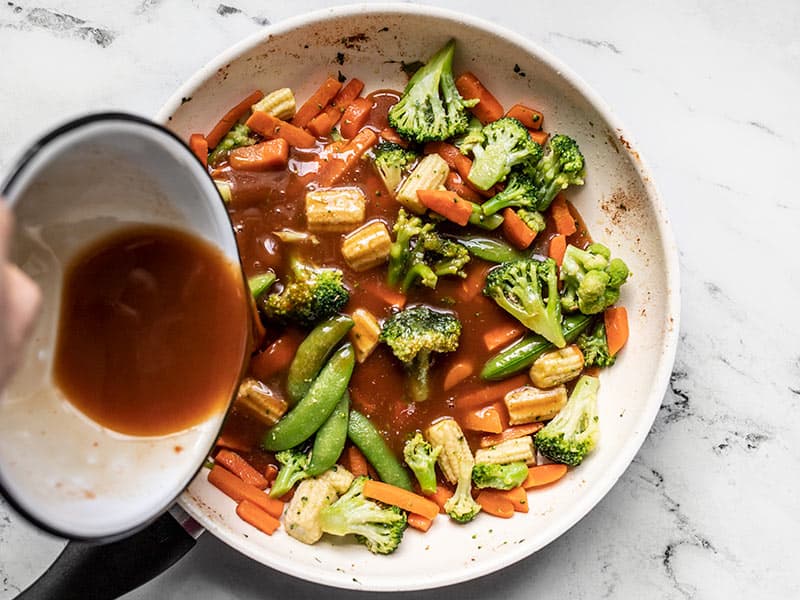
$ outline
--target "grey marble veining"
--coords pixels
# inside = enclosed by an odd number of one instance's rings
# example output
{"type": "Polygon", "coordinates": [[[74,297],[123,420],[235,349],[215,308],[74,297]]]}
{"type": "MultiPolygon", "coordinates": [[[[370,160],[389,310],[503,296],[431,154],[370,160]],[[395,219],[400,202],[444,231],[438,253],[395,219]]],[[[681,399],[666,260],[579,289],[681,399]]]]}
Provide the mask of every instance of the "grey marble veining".
{"type": "MultiPolygon", "coordinates": [[[[800,598],[793,547],[800,536],[800,445],[800,262],[796,258],[796,238],[800,223],[800,199],[795,182],[800,151],[800,36],[800,4],[791,0],[772,0],[759,4],[706,0],[592,2],[542,0],[526,12],[518,2],[447,1],[432,3],[480,16],[526,35],[567,62],[601,94],[636,136],[636,147],[649,161],[671,216],[681,254],[682,292],[681,342],[670,384],[652,431],[632,465],[598,507],[561,538],[532,557],[494,575],[440,591],[412,595],[416,598],[550,597],[571,598],[800,598]]],[[[114,3],[72,0],[16,0],[0,4],[0,70],[4,87],[0,99],[0,172],[7,171],[18,152],[45,128],[88,110],[123,109],[151,116],[176,86],[214,55],[260,26],[327,5],[319,0],[269,3],[252,0],[128,0],[114,3]]],[[[327,591],[264,568],[204,534],[195,550],[165,575],[128,596],[133,598],[261,598],[350,597],[364,594],[327,591]]],[[[64,543],[34,531],[7,507],[0,504],[0,598],[12,598],[45,568],[64,543]]]]}

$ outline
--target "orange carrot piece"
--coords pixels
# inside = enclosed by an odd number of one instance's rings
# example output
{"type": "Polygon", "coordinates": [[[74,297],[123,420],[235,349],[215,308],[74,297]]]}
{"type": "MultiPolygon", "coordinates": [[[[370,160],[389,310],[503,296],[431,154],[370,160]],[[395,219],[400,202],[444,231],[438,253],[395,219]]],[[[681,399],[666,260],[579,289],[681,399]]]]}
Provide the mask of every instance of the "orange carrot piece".
{"type": "Polygon", "coordinates": [[[443,386],[443,390],[448,390],[460,383],[474,373],[475,367],[473,363],[464,361],[460,361],[453,365],[449,370],[444,379],[443,386]]]}
{"type": "Polygon", "coordinates": [[[490,404],[495,402],[502,401],[505,395],[511,391],[529,383],[530,381],[527,373],[524,373],[496,383],[488,383],[477,390],[461,396],[457,396],[455,402],[457,408],[468,409],[490,404]]]}
{"type": "Polygon", "coordinates": [[[355,477],[368,475],[368,464],[366,459],[362,452],[355,446],[351,445],[347,450],[346,457],[348,462],[349,470],[355,477]]]}
{"type": "Polygon", "coordinates": [[[525,513],[529,512],[529,507],[527,493],[524,487],[519,486],[510,490],[498,492],[511,502],[514,508],[515,512],[520,512],[525,513]]]}
{"type": "Polygon", "coordinates": [[[566,236],[559,234],[551,238],[548,253],[549,257],[553,259],[559,266],[561,266],[566,249],[566,236]]]}
{"type": "Polygon", "coordinates": [[[272,376],[288,367],[292,360],[301,340],[301,336],[295,330],[290,330],[271,344],[263,351],[257,354],[251,359],[250,366],[250,370],[254,377],[262,381],[269,379],[272,376]]]}
{"type": "Polygon", "coordinates": [[[330,113],[330,107],[318,115],[308,124],[307,129],[314,135],[319,138],[320,137],[328,136],[333,129],[338,119],[341,115],[337,112],[330,113]]]}
{"type": "Polygon", "coordinates": [[[266,512],[253,502],[244,500],[237,505],[236,512],[240,518],[254,527],[268,535],[272,535],[280,526],[279,520],[272,515],[266,512]]]}
{"type": "Polygon", "coordinates": [[[249,146],[241,147],[231,150],[229,154],[229,162],[232,168],[239,170],[252,171],[262,171],[283,168],[288,164],[288,142],[284,139],[278,138],[249,146]]]}
{"type": "Polygon", "coordinates": [[[563,464],[554,463],[535,466],[528,467],[528,476],[522,486],[523,488],[528,489],[550,484],[562,478],[568,472],[568,467],[563,464]]]}
{"type": "Polygon", "coordinates": [[[531,139],[539,144],[539,145],[544,146],[549,138],[549,133],[541,131],[535,131],[529,130],[529,132],[531,139]]]}
{"type": "Polygon", "coordinates": [[[236,475],[243,481],[257,488],[262,490],[266,488],[268,484],[267,479],[238,454],[229,450],[223,449],[218,452],[215,457],[215,463],[223,466],[236,475]]]}
{"type": "Polygon", "coordinates": [[[209,482],[237,502],[248,500],[255,504],[275,518],[279,518],[283,511],[283,502],[272,498],[261,490],[243,481],[238,477],[221,466],[215,465],[209,473],[208,478],[209,482]]]}
{"type": "Polygon", "coordinates": [[[620,306],[606,309],[604,317],[607,341],[609,352],[613,357],[626,344],[629,334],[627,311],[625,307],[620,306]]]}
{"type": "Polygon", "coordinates": [[[351,139],[355,137],[360,130],[364,127],[370,116],[373,104],[371,100],[366,98],[357,98],[347,107],[342,116],[340,130],[342,136],[346,139],[351,139]]]}
{"type": "Polygon", "coordinates": [[[445,190],[417,190],[417,196],[420,202],[427,208],[455,223],[461,226],[465,226],[468,222],[472,214],[472,203],[462,198],[453,192],[445,190]]]}
{"type": "Polygon", "coordinates": [[[250,110],[252,105],[256,103],[265,96],[260,90],[256,90],[227,112],[206,137],[208,147],[212,149],[216,147],[222,139],[235,124],[250,110]]]}
{"type": "Polygon", "coordinates": [[[276,465],[270,464],[265,467],[264,474],[265,479],[270,483],[274,481],[278,475],[279,469],[276,465]]]}
{"type": "Polygon", "coordinates": [[[407,519],[408,525],[411,527],[423,532],[427,532],[430,528],[433,522],[433,520],[420,515],[415,513],[409,513],[407,519]]]}
{"type": "Polygon", "coordinates": [[[322,169],[318,177],[318,183],[320,187],[329,187],[335,185],[360,159],[377,141],[377,136],[371,129],[363,129],[346,144],[342,153],[342,158],[336,157],[331,157],[322,169]]]}
{"type": "Polygon", "coordinates": [[[348,105],[360,95],[365,85],[363,81],[356,78],[352,78],[344,86],[331,102],[330,108],[336,110],[341,117],[348,105]]]}
{"type": "Polygon", "coordinates": [[[291,122],[295,126],[299,128],[305,127],[315,117],[332,101],[343,85],[335,77],[328,77],[323,83],[308,99],[297,111],[291,122]]]}
{"type": "Polygon", "coordinates": [[[477,98],[479,102],[469,110],[485,125],[497,120],[503,116],[504,112],[502,105],[498,101],[480,81],[474,74],[468,72],[461,75],[456,81],[456,86],[461,96],[466,99],[473,99],[477,98]]]}
{"type": "Polygon", "coordinates": [[[386,127],[379,132],[381,139],[385,141],[395,143],[405,148],[409,146],[409,142],[398,134],[394,129],[390,127],[386,127]]]}
{"type": "Polygon", "coordinates": [[[198,133],[193,133],[189,139],[189,147],[198,159],[200,160],[204,167],[207,167],[208,149],[208,143],[203,135],[198,133]]]}
{"type": "Polygon", "coordinates": [[[310,133],[292,124],[277,118],[265,112],[257,111],[246,121],[246,125],[252,130],[261,135],[270,139],[279,138],[285,139],[289,145],[296,147],[310,147],[314,145],[315,139],[310,133]]]}
{"type": "Polygon", "coordinates": [[[566,236],[571,235],[577,231],[576,223],[563,196],[560,195],[555,198],[550,207],[550,212],[555,224],[557,233],[566,236]]]}
{"type": "Polygon", "coordinates": [[[519,120],[524,126],[530,130],[538,131],[541,130],[544,122],[544,117],[542,113],[536,110],[521,104],[515,104],[506,114],[506,116],[519,120]]]}
{"type": "Polygon", "coordinates": [[[477,495],[476,502],[481,505],[482,509],[489,514],[495,516],[502,518],[511,518],[514,514],[514,503],[503,495],[495,491],[483,490],[477,495]]]}
{"type": "Polygon", "coordinates": [[[528,248],[535,238],[538,233],[530,228],[517,214],[511,207],[503,209],[503,217],[502,230],[504,235],[512,245],[520,249],[524,249],[528,248]]]}
{"type": "Polygon", "coordinates": [[[439,512],[439,508],[436,503],[422,496],[393,485],[384,482],[369,480],[364,483],[363,496],[391,505],[396,506],[411,513],[415,513],[429,519],[434,519],[439,512]]]}
{"type": "Polygon", "coordinates": [[[488,448],[509,440],[518,438],[533,434],[543,427],[543,423],[531,423],[529,424],[520,425],[510,427],[496,434],[482,436],[479,441],[479,448],[488,448]]]}
{"type": "Polygon", "coordinates": [[[307,128],[311,132],[318,137],[327,136],[338,122],[348,105],[357,98],[363,89],[364,85],[363,81],[354,78],[347,83],[325,109],[308,123],[307,128]]]}
{"type": "Polygon", "coordinates": [[[451,169],[456,169],[456,163],[459,156],[462,156],[460,150],[455,146],[445,142],[437,141],[435,142],[429,142],[425,144],[423,151],[425,155],[436,153],[446,162],[451,169]]]}
{"type": "Polygon", "coordinates": [[[467,277],[463,281],[457,293],[457,299],[461,301],[467,301],[472,300],[481,293],[485,283],[486,275],[491,266],[485,264],[471,267],[468,272],[467,277]]]}
{"type": "Polygon", "coordinates": [[[251,448],[251,444],[244,440],[236,439],[223,431],[216,440],[215,447],[224,448],[235,451],[244,452],[248,452],[251,448]]]}
{"type": "Polygon", "coordinates": [[[361,283],[361,286],[369,292],[371,296],[376,297],[385,303],[388,307],[395,307],[402,309],[405,305],[407,300],[405,295],[401,292],[390,287],[381,279],[370,279],[361,283]]]}
{"type": "Polygon", "coordinates": [[[466,200],[473,202],[480,203],[483,201],[483,197],[465,183],[461,176],[456,171],[450,171],[447,176],[445,183],[445,188],[448,190],[457,194],[466,200]]]}
{"type": "Polygon", "coordinates": [[[480,408],[464,413],[460,420],[462,427],[469,430],[492,433],[500,433],[503,429],[502,421],[499,412],[493,404],[489,406],[480,408]]]}
{"type": "Polygon", "coordinates": [[[454,495],[454,491],[451,488],[438,484],[436,490],[433,494],[427,496],[427,498],[436,503],[439,508],[439,512],[444,513],[444,505],[454,495]]]}
{"type": "Polygon", "coordinates": [[[511,342],[522,335],[525,330],[523,327],[515,325],[510,326],[506,325],[502,325],[484,333],[483,340],[487,350],[492,351],[511,342]]]}

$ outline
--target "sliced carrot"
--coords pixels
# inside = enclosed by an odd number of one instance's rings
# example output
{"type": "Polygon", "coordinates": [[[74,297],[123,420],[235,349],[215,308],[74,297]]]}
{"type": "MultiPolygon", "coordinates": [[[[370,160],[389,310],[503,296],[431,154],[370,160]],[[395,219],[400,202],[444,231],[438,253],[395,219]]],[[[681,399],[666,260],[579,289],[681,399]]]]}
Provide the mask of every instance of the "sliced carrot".
{"type": "Polygon", "coordinates": [[[282,371],[288,367],[292,360],[296,350],[302,340],[302,336],[298,331],[290,329],[261,352],[252,357],[250,364],[250,370],[254,377],[262,381],[265,381],[277,373],[282,371]]]}
{"type": "Polygon", "coordinates": [[[280,523],[278,519],[263,510],[256,504],[248,500],[244,500],[237,505],[236,512],[241,519],[268,535],[272,535],[279,527],[280,523]]]}
{"type": "Polygon", "coordinates": [[[371,129],[363,129],[348,142],[341,153],[341,157],[331,157],[322,169],[318,177],[318,184],[322,187],[329,187],[335,185],[360,159],[377,141],[377,136],[371,129]]]}
{"type": "Polygon", "coordinates": [[[391,505],[396,506],[411,513],[415,513],[432,520],[439,512],[439,506],[434,502],[422,496],[399,487],[383,482],[370,480],[365,482],[363,490],[363,496],[391,505]]]}
{"type": "Polygon", "coordinates": [[[272,498],[261,490],[243,481],[238,477],[221,466],[215,465],[208,474],[208,481],[227,495],[237,502],[248,500],[255,504],[274,517],[279,518],[283,511],[283,502],[272,498]]]}
{"type": "Polygon", "coordinates": [[[503,429],[503,424],[498,409],[493,405],[491,405],[466,412],[462,415],[460,420],[461,426],[468,430],[492,433],[500,433],[503,429]]]}
{"type": "Polygon", "coordinates": [[[346,458],[348,463],[349,471],[355,476],[364,476],[368,475],[368,463],[362,452],[355,445],[350,445],[346,452],[346,458]]]}
{"type": "Polygon", "coordinates": [[[553,237],[550,241],[548,253],[549,257],[553,259],[559,266],[561,266],[566,249],[566,236],[559,234],[553,237]]]}
{"type": "Polygon", "coordinates": [[[405,295],[401,292],[388,286],[382,279],[368,279],[361,283],[362,288],[368,291],[370,295],[379,299],[385,303],[389,307],[396,307],[401,309],[405,306],[407,299],[405,295]]]}
{"type": "Polygon", "coordinates": [[[437,141],[435,142],[429,142],[425,144],[423,151],[425,155],[436,153],[446,162],[451,169],[456,169],[456,164],[459,156],[462,156],[460,150],[455,146],[445,142],[437,141]]]}
{"type": "Polygon", "coordinates": [[[530,130],[538,131],[541,130],[544,122],[544,117],[542,113],[536,110],[521,104],[515,104],[506,114],[506,116],[519,120],[524,126],[530,130]]]}
{"type": "Polygon", "coordinates": [[[629,334],[627,311],[625,307],[620,306],[606,309],[604,316],[608,349],[610,354],[613,356],[626,344],[629,334]]]}
{"type": "Polygon", "coordinates": [[[215,463],[223,466],[236,475],[244,482],[252,485],[257,488],[262,490],[266,488],[268,484],[267,479],[238,454],[229,450],[223,449],[218,452],[215,457],[215,463]]]}
{"type": "Polygon", "coordinates": [[[515,514],[514,505],[511,500],[496,491],[484,490],[477,495],[476,502],[481,505],[482,509],[489,514],[502,518],[510,518],[515,514]]]}
{"type": "Polygon", "coordinates": [[[474,373],[475,367],[473,363],[465,361],[461,361],[454,364],[449,370],[444,378],[443,387],[444,390],[448,390],[460,383],[474,373]]]}
{"type": "Polygon", "coordinates": [[[371,112],[373,103],[370,99],[364,98],[357,98],[351,102],[344,112],[341,120],[340,131],[343,137],[347,139],[352,139],[362,129],[369,119],[371,112]]]}
{"type": "Polygon", "coordinates": [[[521,486],[526,489],[550,484],[562,478],[567,473],[568,469],[566,465],[554,463],[528,467],[528,476],[521,486]]]}
{"type": "Polygon", "coordinates": [[[239,120],[246,115],[253,105],[263,98],[264,94],[260,90],[256,90],[227,112],[206,137],[208,147],[212,149],[216,147],[222,139],[239,120]]]}
{"type": "Polygon", "coordinates": [[[349,81],[339,92],[326,108],[309,122],[307,127],[312,133],[318,137],[327,136],[338,122],[348,105],[357,98],[363,89],[364,85],[363,81],[355,78],[349,81]]]}
{"type": "Polygon", "coordinates": [[[499,492],[511,502],[514,508],[515,512],[520,512],[525,513],[529,512],[529,507],[527,493],[524,487],[519,486],[510,490],[499,492]]]}
{"type": "Polygon", "coordinates": [[[379,136],[385,141],[395,143],[405,148],[409,145],[409,142],[398,134],[394,129],[390,127],[386,127],[379,132],[379,136]]]}
{"type": "Polygon", "coordinates": [[[317,137],[321,137],[328,136],[333,129],[338,119],[341,115],[338,112],[330,113],[330,107],[318,115],[308,124],[307,128],[311,133],[317,137]]]}
{"type": "Polygon", "coordinates": [[[472,300],[480,294],[485,284],[486,275],[491,267],[491,265],[485,264],[480,264],[469,269],[467,276],[463,281],[457,293],[457,299],[461,301],[467,301],[472,300]]]}
{"type": "Polygon", "coordinates": [[[292,124],[277,118],[265,112],[257,111],[248,119],[246,123],[249,128],[259,134],[270,139],[279,138],[285,139],[290,146],[297,147],[310,147],[314,145],[315,139],[310,133],[292,124]]]}
{"type": "Polygon", "coordinates": [[[308,99],[297,111],[291,122],[294,126],[301,128],[306,126],[315,117],[332,101],[342,87],[342,83],[336,78],[332,77],[328,77],[323,83],[308,99]]]}
{"type": "Polygon", "coordinates": [[[439,512],[444,512],[444,506],[449,499],[454,495],[454,491],[449,487],[438,484],[435,492],[427,497],[435,503],[436,503],[439,508],[439,512]]]}
{"type": "Polygon", "coordinates": [[[283,168],[288,164],[288,143],[285,139],[277,138],[250,146],[241,147],[231,150],[229,154],[229,162],[232,168],[239,170],[254,171],[262,171],[283,168]]]}
{"type": "Polygon", "coordinates": [[[555,224],[557,233],[566,236],[571,235],[577,231],[576,223],[563,196],[560,195],[555,198],[550,207],[550,212],[555,224]]]}
{"type": "Polygon", "coordinates": [[[525,330],[521,326],[513,325],[502,325],[484,333],[483,336],[484,345],[488,351],[492,351],[511,342],[522,335],[525,330]]]}
{"type": "Polygon", "coordinates": [[[455,223],[459,225],[464,226],[468,223],[473,211],[473,204],[453,192],[445,190],[417,190],[417,196],[420,202],[427,208],[455,223]]]}
{"type": "Polygon", "coordinates": [[[203,166],[207,166],[208,150],[208,143],[204,135],[197,133],[193,133],[189,139],[189,147],[195,155],[201,162],[203,166]]]}
{"type": "Polygon", "coordinates": [[[264,474],[265,479],[270,483],[274,481],[278,475],[279,469],[276,465],[270,464],[265,467],[264,474]]]}
{"type": "Polygon", "coordinates": [[[455,402],[457,408],[468,409],[486,405],[503,400],[506,394],[511,391],[529,383],[530,381],[527,373],[524,373],[496,383],[488,383],[477,390],[467,394],[456,397],[455,402]]]}
{"type": "Polygon", "coordinates": [[[516,247],[520,249],[524,249],[528,248],[535,238],[538,233],[530,228],[517,214],[511,207],[503,209],[503,219],[502,228],[504,236],[516,247]]]}
{"type": "Polygon", "coordinates": [[[233,451],[246,452],[250,451],[252,444],[246,440],[238,439],[223,431],[216,440],[215,447],[225,448],[233,451]]]}
{"type": "Polygon", "coordinates": [[[479,448],[488,448],[499,444],[505,441],[522,437],[533,434],[543,427],[543,423],[532,423],[528,424],[520,425],[510,427],[496,434],[482,436],[479,441],[479,448]]]}
{"type": "Polygon", "coordinates": [[[411,527],[423,532],[427,532],[430,528],[433,522],[433,520],[425,517],[421,515],[414,513],[409,513],[407,519],[408,525],[411,527]]]}
{"type": "Polygon", "coordinates": [[[549,138],[549,134],[545,132],[541,131],[535,131],[529,130],[529,132],[531,139],[539,144],[539,145],[544,146],[549,138]]]}
{"type": "Polygon", "coordinates": [[[449,171],[444,185],[447,190],[454,192],[466,200],[478,203],[482,202],[483,197],[465,183],[461,176],[456,171],[449,171]]]}
{"type": "Polygon", "coordinates": [[[502,106],[499,102],[480,81],[474,74],[467,72],[458,77],[455,83],[458,90],[461,96],[466,99],[473,99],[477,98],[480,101],[473,107],[470,110],[484,125],[497,120],[503,116],[504,112],[502,106]]]}

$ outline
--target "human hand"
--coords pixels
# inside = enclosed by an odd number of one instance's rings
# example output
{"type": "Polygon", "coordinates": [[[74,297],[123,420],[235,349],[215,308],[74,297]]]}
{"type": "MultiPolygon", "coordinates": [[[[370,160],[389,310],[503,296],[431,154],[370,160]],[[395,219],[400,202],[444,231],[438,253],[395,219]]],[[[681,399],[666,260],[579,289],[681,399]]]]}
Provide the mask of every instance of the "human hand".
{"type": "Polygon", "coordinates": [[[17,364],[23,345],[34,323],[41,300],[40,290],[33,281],[18,268],[9,262],[7,256],[13,223],[11,213],[0,198],[0,391],[4,387],[17,364]]]}

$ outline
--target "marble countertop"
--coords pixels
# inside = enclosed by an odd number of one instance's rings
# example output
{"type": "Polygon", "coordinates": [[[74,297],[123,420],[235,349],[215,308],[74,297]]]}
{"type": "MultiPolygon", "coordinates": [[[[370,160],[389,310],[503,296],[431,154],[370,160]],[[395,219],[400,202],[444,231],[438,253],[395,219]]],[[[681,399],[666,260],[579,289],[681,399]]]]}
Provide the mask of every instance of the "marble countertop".
{"type": "MultiPolygon", "coordinates": [[[[672,219],[680,251],[683,299],[680,344],[670,384],[654,427],[634,462],[604,500],[573,529],[541,552],[497,574],[439,591],[413,594],[415,598],[531,597],[590,598],[800,598],[800,585],[787,552],[800,537],[800,445],[800,319],[795,311],[800,299],[800,266],[792,249],[800,224],[800,198],[793,180],[800,154],[800,37],[800,4],[791,0],[767,0],[754,9],[744,2],[679,0],[669,3],[635,0],[590,2],[542,0],[525,17],[521,2],[444,1],[431,3],[470,13],[516,30],[563,59],[606,99],[638,140],[639,150],[647,157],[672,219]]],[[[0,173],[6,172],[21,149],[46,128],[86,111],[121,109],[151,116],[180,83],[218,52],[264,25],[329,4],[321,1],[191,0],[14,0],[0,3],[0,49],[3,92],[0,96],[0,173]]],[[[327,590],[266,569],[206,534],[186,559],[127,598],[303,598],[322,593],[338,599],[362,594],[327,590]]],[[[64,542],[37,532],[0,501],[0,599],[12,598],[38,576],[59,552],[64,542]]]]}

